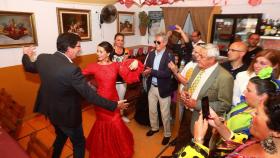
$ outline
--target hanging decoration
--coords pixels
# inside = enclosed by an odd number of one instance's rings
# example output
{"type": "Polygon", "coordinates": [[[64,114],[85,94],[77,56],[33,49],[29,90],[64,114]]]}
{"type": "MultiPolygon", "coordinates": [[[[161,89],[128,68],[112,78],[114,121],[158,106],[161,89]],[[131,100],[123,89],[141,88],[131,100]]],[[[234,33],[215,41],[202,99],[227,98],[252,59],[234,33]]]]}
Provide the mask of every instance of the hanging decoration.
{"type": "Polygon", "coordinates": [[[248,0],[248,4],[252,6],[256,6],[261,4],[262,2],[262,0],[248,0]]]}
{"type": "Polygon", "coordinates": [[[128,8],[129,8],[133,5],[135,0],[119,0],[120,5],[121,4],[123,4],[128,8]]]}
{"type": "Polygon", "coordinates": [[[117,1],[129,8],[130,7],[134,4],[139,5],[137,6],[147,5],[151,6],[152,5],[156,5],[169,4],[173,4],[174,2],[181,1],[185,1],[183,0],[119,0],[117,1]]]}
{"type": "MultiPolygon", "coordinates": [[[[183,0],[118,0],[119,3],[123,4],[128,8],[132,6],[134,4],[135,4],[141,7],[141,6],[146,5],[150,6],[153,5],[171,4],[173,4],[174,2],[181,1],[185,1],[183,0]]],[[[228,4],[228,0],[212,0],[212,4],[215,5],[226,5],[228,4]]],[[[261,4],[262,2],[262,0],[248,0],[248,4],[252,6],[256,6],[261,4]]]]}
{"type": "Polygon", "coordinates": [[[227,0],[212,0],[213,5],[227,5],[227,0]]]}

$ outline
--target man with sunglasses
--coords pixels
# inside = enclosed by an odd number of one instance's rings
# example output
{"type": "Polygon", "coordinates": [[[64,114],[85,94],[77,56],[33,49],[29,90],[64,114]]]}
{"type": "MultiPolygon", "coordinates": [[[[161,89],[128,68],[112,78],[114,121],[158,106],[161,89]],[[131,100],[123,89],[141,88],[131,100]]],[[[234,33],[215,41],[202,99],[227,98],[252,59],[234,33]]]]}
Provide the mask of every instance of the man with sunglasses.
{"type": "Polygon", "coordinates": [[[231,44],[228,50],[228,61],[224,63],[221,64],[221,66],[222,66],[231,73],[234,78],[235,79],[238,72],[244,71],[247,70],[248,66],[246,63],[243,63],[243,58],[246,54],[247,50],[247,47],[245,43],[241,42],[235,42],[231,44]]]}
{"type": "Polygon", "coordinates": [[[170,50],[166,49],[167,41],[168,43],[168,36],[164,33],[160,33],[155,36],[155,51],[150,52],[146,60],[145,69],[143,75],[147,77],[147,88],[148,92],[149,114],[151,128],[146,134],[147,136],[151,136],[158,132],[159,132],[159,119],[158,117],[157,104],[159,100],[162,119],[164,130],[164,137],[161,144],[166,145],[169,141],[171,136],[170,117],[170,109],[172,88],[171,85],[172,80],[171,79],[172,72],[168,67],[168,62],[173,61],[174,63],[174,56],[172,55],[170,50]]]}

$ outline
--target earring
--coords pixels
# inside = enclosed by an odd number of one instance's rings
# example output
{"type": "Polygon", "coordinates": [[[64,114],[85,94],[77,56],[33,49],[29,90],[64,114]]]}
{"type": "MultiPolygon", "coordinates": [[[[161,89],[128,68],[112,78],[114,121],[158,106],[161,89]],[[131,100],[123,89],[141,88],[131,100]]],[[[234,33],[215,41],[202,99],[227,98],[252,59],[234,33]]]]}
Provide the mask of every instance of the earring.
{"type": "Polygon", "coordinates": [[[260,142],[261,144],[261,145],[266,152],[270,154],[274,154],[278,151],[277,150],[276,146],[273,140],[273,138],[274,137],[270,136],[264,140],[260,142]]]}

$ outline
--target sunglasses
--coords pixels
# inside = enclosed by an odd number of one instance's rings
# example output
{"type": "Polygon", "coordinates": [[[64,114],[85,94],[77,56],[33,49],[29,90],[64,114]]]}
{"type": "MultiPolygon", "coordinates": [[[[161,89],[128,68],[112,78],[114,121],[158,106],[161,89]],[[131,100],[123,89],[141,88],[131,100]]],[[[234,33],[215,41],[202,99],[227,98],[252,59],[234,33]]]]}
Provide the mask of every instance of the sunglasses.
{"type": "Polygon", "coordinates": [[[162,43],[160,41],[156,41],[155,39],[154,44],[156,44],[160,45],[162,43]]]}

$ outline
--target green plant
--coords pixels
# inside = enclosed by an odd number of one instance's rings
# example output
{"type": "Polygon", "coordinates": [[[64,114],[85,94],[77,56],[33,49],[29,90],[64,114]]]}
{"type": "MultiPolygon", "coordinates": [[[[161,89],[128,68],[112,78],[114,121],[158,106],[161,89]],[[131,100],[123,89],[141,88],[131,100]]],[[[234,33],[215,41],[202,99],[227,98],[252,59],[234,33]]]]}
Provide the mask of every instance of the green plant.
{"type": "Polygon", "coordinates": [[[138,16],[139,18],[139,26],[146,26],[147,27],[149,25],[150,19],[148,15],[145,11],[141,11],[143,12],[139,12],[138,16]]]}

